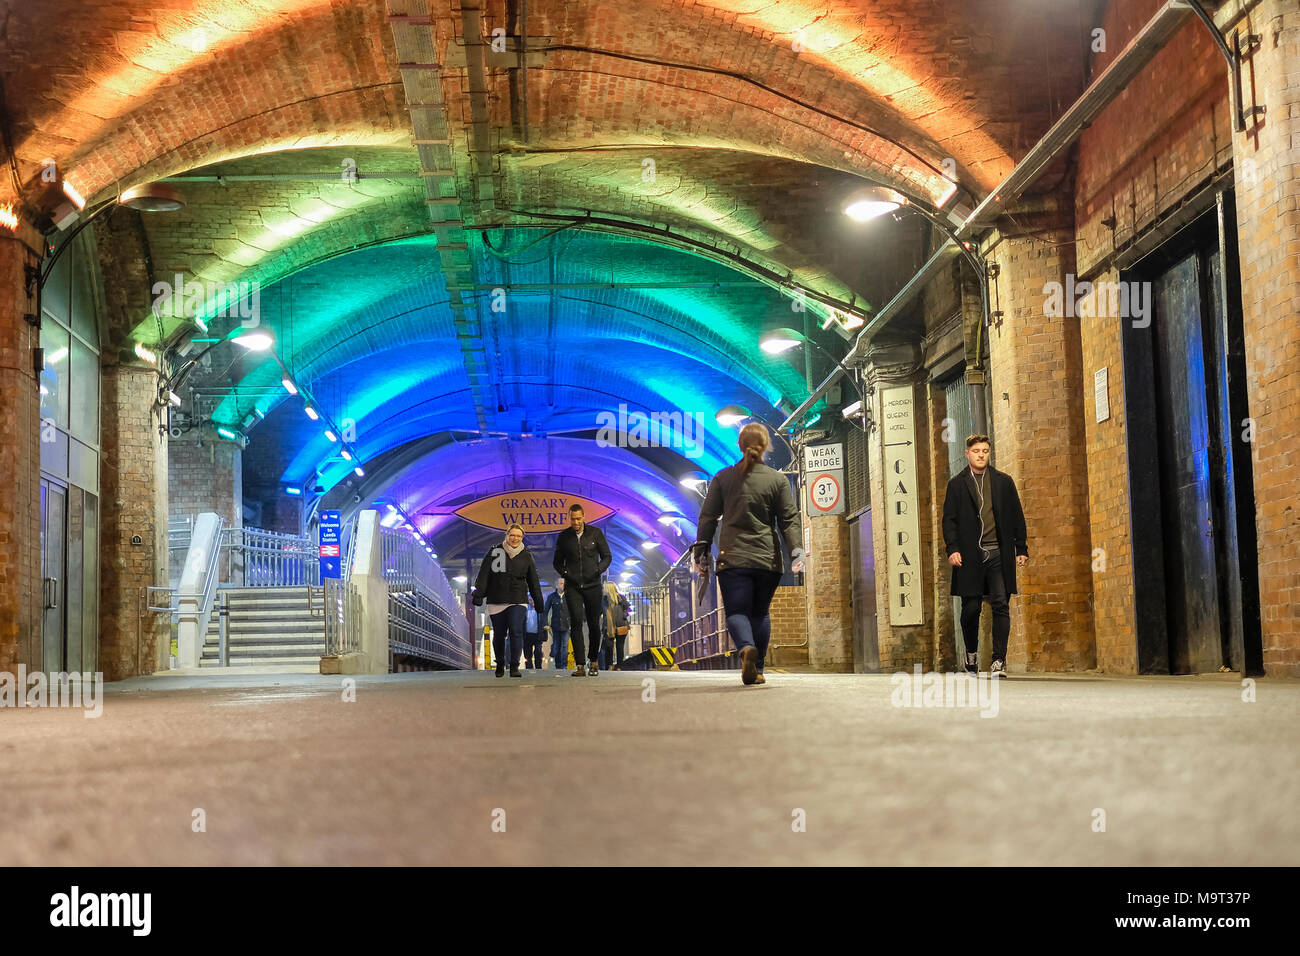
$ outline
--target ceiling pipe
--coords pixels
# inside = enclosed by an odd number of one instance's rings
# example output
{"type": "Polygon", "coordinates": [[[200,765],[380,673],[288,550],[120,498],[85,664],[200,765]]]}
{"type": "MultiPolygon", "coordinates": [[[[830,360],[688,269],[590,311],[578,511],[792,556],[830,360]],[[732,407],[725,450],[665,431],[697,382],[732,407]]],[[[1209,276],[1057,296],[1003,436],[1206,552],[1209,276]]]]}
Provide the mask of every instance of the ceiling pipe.
{"type": "MultiPolygon", "coordinates": [[[[1060,154],[1064,152],[1172,38],[1193,13],[1189,0],[1168,0],[1139,33],[1023,158],[1002,183],[992,190],[956,230],[955,235],[958,241],[973,241],[997,221],[1009,203],[1015,201],[1060,154]]],[[[918,296],[922,289],[962,251],[951,238],[939,249],[913,278],[863,327],[845,359],[845,364],[862,362],[875,335],[918,296]]],[[[793,427],[834,384],[843,373],[843,367],[834,370],[779,427],[783,430],[793,427]]]]}

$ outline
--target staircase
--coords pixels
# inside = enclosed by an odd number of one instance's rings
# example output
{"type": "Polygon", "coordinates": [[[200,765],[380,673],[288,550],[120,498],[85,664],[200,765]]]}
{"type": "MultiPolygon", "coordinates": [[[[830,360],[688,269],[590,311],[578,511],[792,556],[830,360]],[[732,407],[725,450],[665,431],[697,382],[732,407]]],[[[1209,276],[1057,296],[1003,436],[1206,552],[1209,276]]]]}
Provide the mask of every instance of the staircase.
{"type": "Polygon", "coordinates": [[[228,623],[229,665],[234,666],[316,665],[325,652],[324,618],[320,613],[309,615],[306,587],[280,587],[275,588],[223,588],[214,605],[200,661],[200,667],[219,667],[219,610],[221,593],[225,594],[229,610],[228,623]]]}

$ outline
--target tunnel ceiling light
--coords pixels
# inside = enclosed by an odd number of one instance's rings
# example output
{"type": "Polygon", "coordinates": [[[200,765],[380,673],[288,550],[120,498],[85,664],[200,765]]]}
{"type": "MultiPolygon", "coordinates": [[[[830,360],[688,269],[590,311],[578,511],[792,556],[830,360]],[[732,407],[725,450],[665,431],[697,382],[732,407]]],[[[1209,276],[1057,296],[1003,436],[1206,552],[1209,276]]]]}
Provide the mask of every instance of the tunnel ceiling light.
{"type": "Polygon", "coordinates": [[[765,333],[760,339],[759,343],[760,347],[765,353],[774,355],[786,352],[798,347],[804,342],[805,338],[801,333],[789,328],[779,328],[765,333]]]}
{"type": "Polygon", "coordinates": [[[268,332],[258,329],[245,329],[241,327],[229,338],[233,342],[250,351],[265,351],[271,347],[274,341],[273,337],[268,332]]]}
{"type": "Polygon", "coordinates": [[[183,195],[176,189],[164,183],[153,182],[134,187],[124,192],[119,199],[119,203],[141,212],[166,212],[177,211],[186,205],[183,195]]]}
{"type": "Polygon", "coordinates": [[[468,579],[466,575],[458,575],[454,577],[455,581],[462,584],[466,583],[468,579]]]}
{"type": "Polygon", "coordinates": [[[732,427],[744,421],[752,416],[749,410],[741,406],[735,405],[728,405],[718,411],[715,416],[715,420],[723,427],[732,427]]]}
{"type": "Polygon", "coordinates": [[[642,543],[641,546],[643,550],[649,551],[654,549],[660,547],[660,542],[648,540],[642,543]]]}
{"type": "Polygon", "coordinates": [[[341,455],[344,461],[352,461],[353,457],[351,453],[344,447],[341,451],[341,455]]]}
{"type": "Polygon", "coordinates": [[[286,376],[282,378],[281,382],[286,391],[291,395],[298,395],[298,389],[291,379],[286,376]]]}
{"type": "Polygon", "coordinates": [[[302,493],[302,489],[297,486],[287,486],[285,490],[288,495],[296,496],[300,496],[302,493]]]}
{"type": "Polygon", "coordinates": [[[313,407],[309,404],[304,406],[305,414],[313,421],[319,420],[319,415],[313,407]]]}
{"type": "Polygon", "coordinates": [[[264,420],[266,416],[262,410],[255,405],[253,408],[253,413],[259,421],[264,420]]]}
{"type": "Polygon", "coordinates": [[[360,478],[365,476],[365,472],[361,466],[357,466],[354,470],[355,475],[360,478]]]}
{"type": "Polygon", "coordinates": [[[694,470],[681,476],[678,482],[681,486],[693,491],[700,492],[709,480],[709,477],[704,471],[694,470]]]}
{"type": "Polygon", "coordinates": [[[675,524],[676,522],[685,520],[685,516],[677,512],[664,512],[659,515],[657,519],[660,524],[667,526],[675,524]]]}
{"type": "Polygon", "coordinates": [[[216,429],[217,433],[222,437],[233,441],[237,441],[240,435],[234,430],[224,426],[218,426],[216,429]]]}
{"type": "Polygon", "coordinates": [[[142,344],[137,343],[134,348],[134,354],[143,361],[152,365],[157,365],[157,355],[142,344]]]}
{"type": "Polygon", "coordinates": [[[845,199],[842,209],[845,215],[858,222],[866,222],[895,211],[907,202],[906,198],[894,190],[881,186],[871,186],[856,190],[845,199]]]}
{"type": "Polygon", "coordinates": [[[624,566],[634,566],[639,565],[641,559],[636,558],[632,557],[629,557],[624,560],[624,566]]]}
{"type": "Polygon", "coordinates": [[[62,188],[64,193],[67,197],[76,207],[79,212],[84,209],[86,201],[83,195],[69,182],[65,179],[62,184],[62,188]]]}
{"type": "Polygon", "coordinates": [[[338,442],[338,438],[332,430],[326,429],[324,433],[325,437],[332,443],[338,442]]]}

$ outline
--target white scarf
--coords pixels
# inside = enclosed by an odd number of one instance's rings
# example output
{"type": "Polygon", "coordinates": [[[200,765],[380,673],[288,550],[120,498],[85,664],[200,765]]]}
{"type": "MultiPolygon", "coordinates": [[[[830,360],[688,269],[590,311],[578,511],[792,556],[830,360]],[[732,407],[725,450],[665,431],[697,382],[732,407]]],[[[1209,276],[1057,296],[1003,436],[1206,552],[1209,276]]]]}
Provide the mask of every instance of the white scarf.
{"type": "Polygon", "coordinates": [[[501,546],[511,560],[519,555],[524,548],[522,541],[516,548],[512,549],[506,541],[503,541],[501,546]]]}

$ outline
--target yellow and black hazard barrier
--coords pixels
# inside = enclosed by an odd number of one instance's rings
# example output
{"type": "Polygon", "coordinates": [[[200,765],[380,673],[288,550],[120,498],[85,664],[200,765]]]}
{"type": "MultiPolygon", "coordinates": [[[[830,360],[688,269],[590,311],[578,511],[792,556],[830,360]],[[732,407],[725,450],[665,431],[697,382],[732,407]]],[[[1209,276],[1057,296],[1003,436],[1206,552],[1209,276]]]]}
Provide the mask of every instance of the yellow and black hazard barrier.
{"type": "Polygon", "coordinates": [[[654,665],[659,667],[670,668],[674,665],[676,652],[674,648],[666,647],[654,646],[649,649],[654,665]]]}

